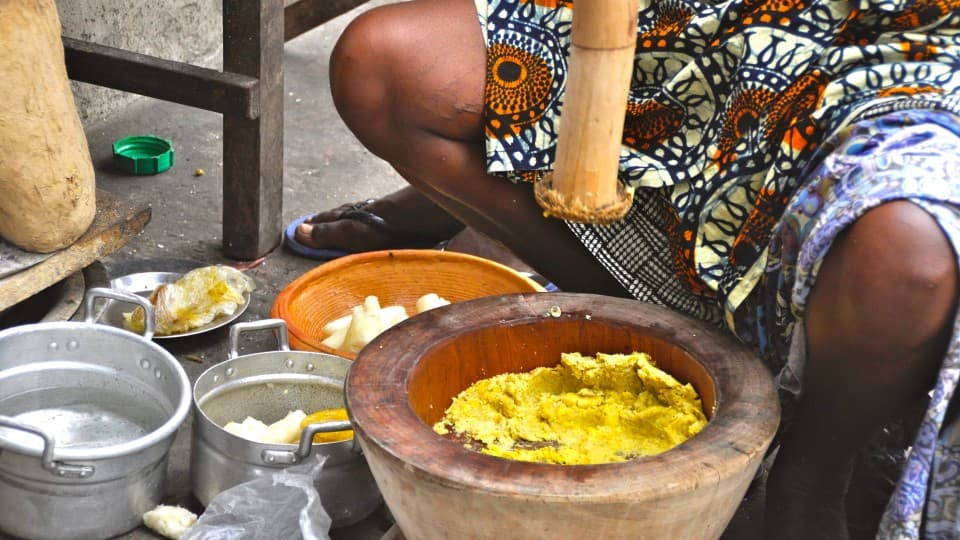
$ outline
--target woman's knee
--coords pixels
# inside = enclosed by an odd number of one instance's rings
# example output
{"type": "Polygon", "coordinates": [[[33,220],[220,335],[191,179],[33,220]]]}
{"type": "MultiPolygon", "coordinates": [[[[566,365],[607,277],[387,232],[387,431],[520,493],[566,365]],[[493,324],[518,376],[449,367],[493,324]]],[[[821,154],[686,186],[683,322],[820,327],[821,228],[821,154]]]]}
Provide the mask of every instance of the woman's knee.
{"type": "Polygon", "coordinates": [[[331,91],[338,113],[349,128],[370,151],[394,165],[402,165],[420,150],[412,146],[435,138],[453,141],[478,141],[483,135],[483,98],[485,79],[486,53],[474,3],[470,0],[412,0],[380,6],[365,12],[350,23],[339,39],[331,55],[330,68],[331,91]]]}
{"type": "Polygon", "coordinates": [[[387,68],[392,49],[390,35],[382,31],[382,26],[390,16],[383,13],[386,8],[375,8],[360,15],[351,21],[339,38],[331,54],[329,72],[331,92],[336,109],[346,124],[355,132],[359,131],[372,132],[378,125],[370,119],[381,118],[386,111],[389,88],[389,75],[387,68]]]}
{"type": "Polygon", "coordinates": [[[820,326],[821,331],[839,341],[847,341],[850,347],[878,348],[890,352],[921,351],[933,347],[949,333],[957,306],[957,259],[947,238],[934,219],[921,208],[907,201],[894,201],[870,210],[846,230],[830,250],[822,266],[810,303],[808,316],[828,319],[824,321],[809,321],[809,325],[820,326]]]}

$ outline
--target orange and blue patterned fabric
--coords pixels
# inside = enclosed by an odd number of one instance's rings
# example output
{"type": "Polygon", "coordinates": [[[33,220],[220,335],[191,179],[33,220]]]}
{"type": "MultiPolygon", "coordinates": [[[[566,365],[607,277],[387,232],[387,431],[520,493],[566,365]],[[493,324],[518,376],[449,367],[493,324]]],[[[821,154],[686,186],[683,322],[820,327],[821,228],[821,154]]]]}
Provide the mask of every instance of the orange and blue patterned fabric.
{"type": "MultiPolygon", "coordinates": [[[[635,298],[669,306],[724,327],[758,348],[779,377],[787,412],[798,381],[790,381],[791,351],[803,334],[802,306],[819,264],[816,257],[802,265],[790,259],[833,242],[832,230],[812,234],[797,223],[817,223],[839,211],[848,222],[866,208],[857,202],[907,198],[924,202],[957,247],[960,234],[952,179],[932,181],[915,173],[945,173],[936,163],[955,163],[960,151],[956,115],[960,113],[960,0],[732,0],[714,3],[691,0],[645,0],[638,14],[638,38],[620,157],[620,181],[635,187],[635,202],[625,218],[607,227],[568,222],[569,229],[635,298]],[[856,174],[865,187],[831,192],[838,184],[823,183],[821,166],[837,166],[837,155],[868,160],[858,165],[883,177],[856,174]],[[924,167],[877,170],[870,160],[884,160],[887,154],[906,155],[912,143],[928,163],[924,167]],[[810,199],[799,201],[816,184],[832,202],[807,214],[810,199]],[[920,130],[919,141],[888,137],[907,128],[920,130]],[[934,146],[922,134],[932,131],[943,135],[934,146]],[[868,151],[861,138],[879,144],[883,152],[868,151]],[[787,249],[785,237],[800,242],[787,249]]],[[[485,103],[487,172],[517,181],[534,181],[552,167],[563,102],[574,2],[567,0],[475,0],[488,51],[485,103]]],[[[882,536],[904,538],[948,538],[959,527],[960,477],[948,473],[960,469],[960,445],[946,443],[952,430],[942,422],[956,384],[960,332],[955,332],[928,415],[931,419],[916,442],[883,522],[882,536]]]]}
{"type": "MultiPolygon", "coordinates": [[[[667,223],[665,248],[670,250],[671,264],[663,269],[688,292],[667,285],[668,293],[697,298],[673,298],[704,317],[730,316],[754,286],[762,268],[766,240],[822,140],[856,119],[906,108],[960,110],[960,0],[783,0],[769,1],[735,0],[713,4],[688,0],[652,0],[639,12],[637,48],[620,160],[621,180],[641,190],[656,191],[657,223],[667,223]]],[[[551,168],[566,77],[573,2],[562,0],[476,0],[488,48],[485,118],[488,173],[530,180],[551,168]]],[[[620,261],[616,236],[608,231],[570,225],[635,296],[657,297],[663,284],[636,280],[637,267],[620,261]]]]}

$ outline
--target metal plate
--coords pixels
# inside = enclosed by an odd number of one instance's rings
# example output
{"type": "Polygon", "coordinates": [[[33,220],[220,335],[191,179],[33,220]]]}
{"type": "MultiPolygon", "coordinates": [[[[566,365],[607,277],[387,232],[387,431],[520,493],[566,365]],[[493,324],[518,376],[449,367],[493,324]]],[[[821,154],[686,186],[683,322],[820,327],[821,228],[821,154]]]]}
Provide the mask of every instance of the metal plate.
{"type": "MultiPolygon", "coordinates": [[[[147,297],[160,285],[176,282],[184,274],[172,272],[141,272],[127,275],[112,279],[109,287],[147,297]]],[[[164,335],[154,335],[154,339],[168,339],[185,337],[204,333],[225,326],[240,317],[250,304],[251,296],[249,292],[244,294],[244,301],[233,314],[216,318],[207,324],[186,332],[164,335]]],[[[97,322],[120,328],[125,330],[123,313],[132,311],[136,307],[132,304],[108,300],[96,318],[97,322]]]]}

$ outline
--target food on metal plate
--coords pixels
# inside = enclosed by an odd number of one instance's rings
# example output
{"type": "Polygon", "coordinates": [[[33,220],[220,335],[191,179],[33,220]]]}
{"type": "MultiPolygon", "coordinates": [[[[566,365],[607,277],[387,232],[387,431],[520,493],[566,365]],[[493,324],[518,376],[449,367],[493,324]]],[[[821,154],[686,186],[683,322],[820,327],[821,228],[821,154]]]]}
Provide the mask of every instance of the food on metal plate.
{"type": "MultiPolygon", "coordinates": [[[[390,327],[410,317],[405,308],[399,305],[381,307],[379,300],[376,296],[371,295],[366,297],[363,304],[352,307],[351,313],[325,324],[322,330],[324,337],[322,344],[333,349],[338,349],[353,353],[357,353],[378,335],[390,327]]],[[[418,299],[415,306],[417,314],[438,307],[451,303],[435,293],[428,293],[418,299]]]]}
{"type": "Polygon", "coordinates": [[[164,505],[158,505],[157,507],[144,513],[142,517],[145,526],[163,536],[170,539],[177,540],[182,536],[196,523],[198,516],[192,512],[180,506],[164,505]]]}
{"type": "MultiPolygon", "coordinates": [[[[148,299],[155,306],[156,322],[155,335],[162,336],[184,333],[206,325],[221,317],[233,315],[246,301],[245,295],[255,289],[253,280],[238,270],[224,265],[214,265],[195,269],[185,274],[174,283],[161,285],[151,293],[148,299]]],[[[144,310],[138,307],[131,312],[123,314],[125,328],[141,333],[144,328],[144,310]]]]}
{"type": "Polygon", "coordinates": [[[563,353],[558,366],[536,368],[526,373],[506,373],[478,381],[456,396],[441,420],[433,426],[436,432],[462,442],[469,448],[491,455],[522,461],[572,465],[610,463],[659,454],[683,442],[698,433],[707,423],[699,396],[690,383],[684,384],[656,366],[648,353],[635,352],[631,354],[597,354],[593,357],[575,353],[563,353]]]}

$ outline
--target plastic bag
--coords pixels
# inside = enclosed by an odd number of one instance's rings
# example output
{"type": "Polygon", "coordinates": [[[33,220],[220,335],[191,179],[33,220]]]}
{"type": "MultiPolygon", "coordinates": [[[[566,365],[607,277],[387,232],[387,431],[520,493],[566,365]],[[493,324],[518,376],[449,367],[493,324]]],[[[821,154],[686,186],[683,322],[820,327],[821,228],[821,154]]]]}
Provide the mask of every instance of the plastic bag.
{"type": "Polygon", "coordinates": [[[182,536],[180,540],[250,540],[279,539],[328,540],[332,520],[322,506],[319,496],[314,486],[314,480],[322,469],[326,456],[312,455],[302,464],[281,469],[269,475],[246,482],[225,490],[214,497],[196,523],[182,536]]]}

